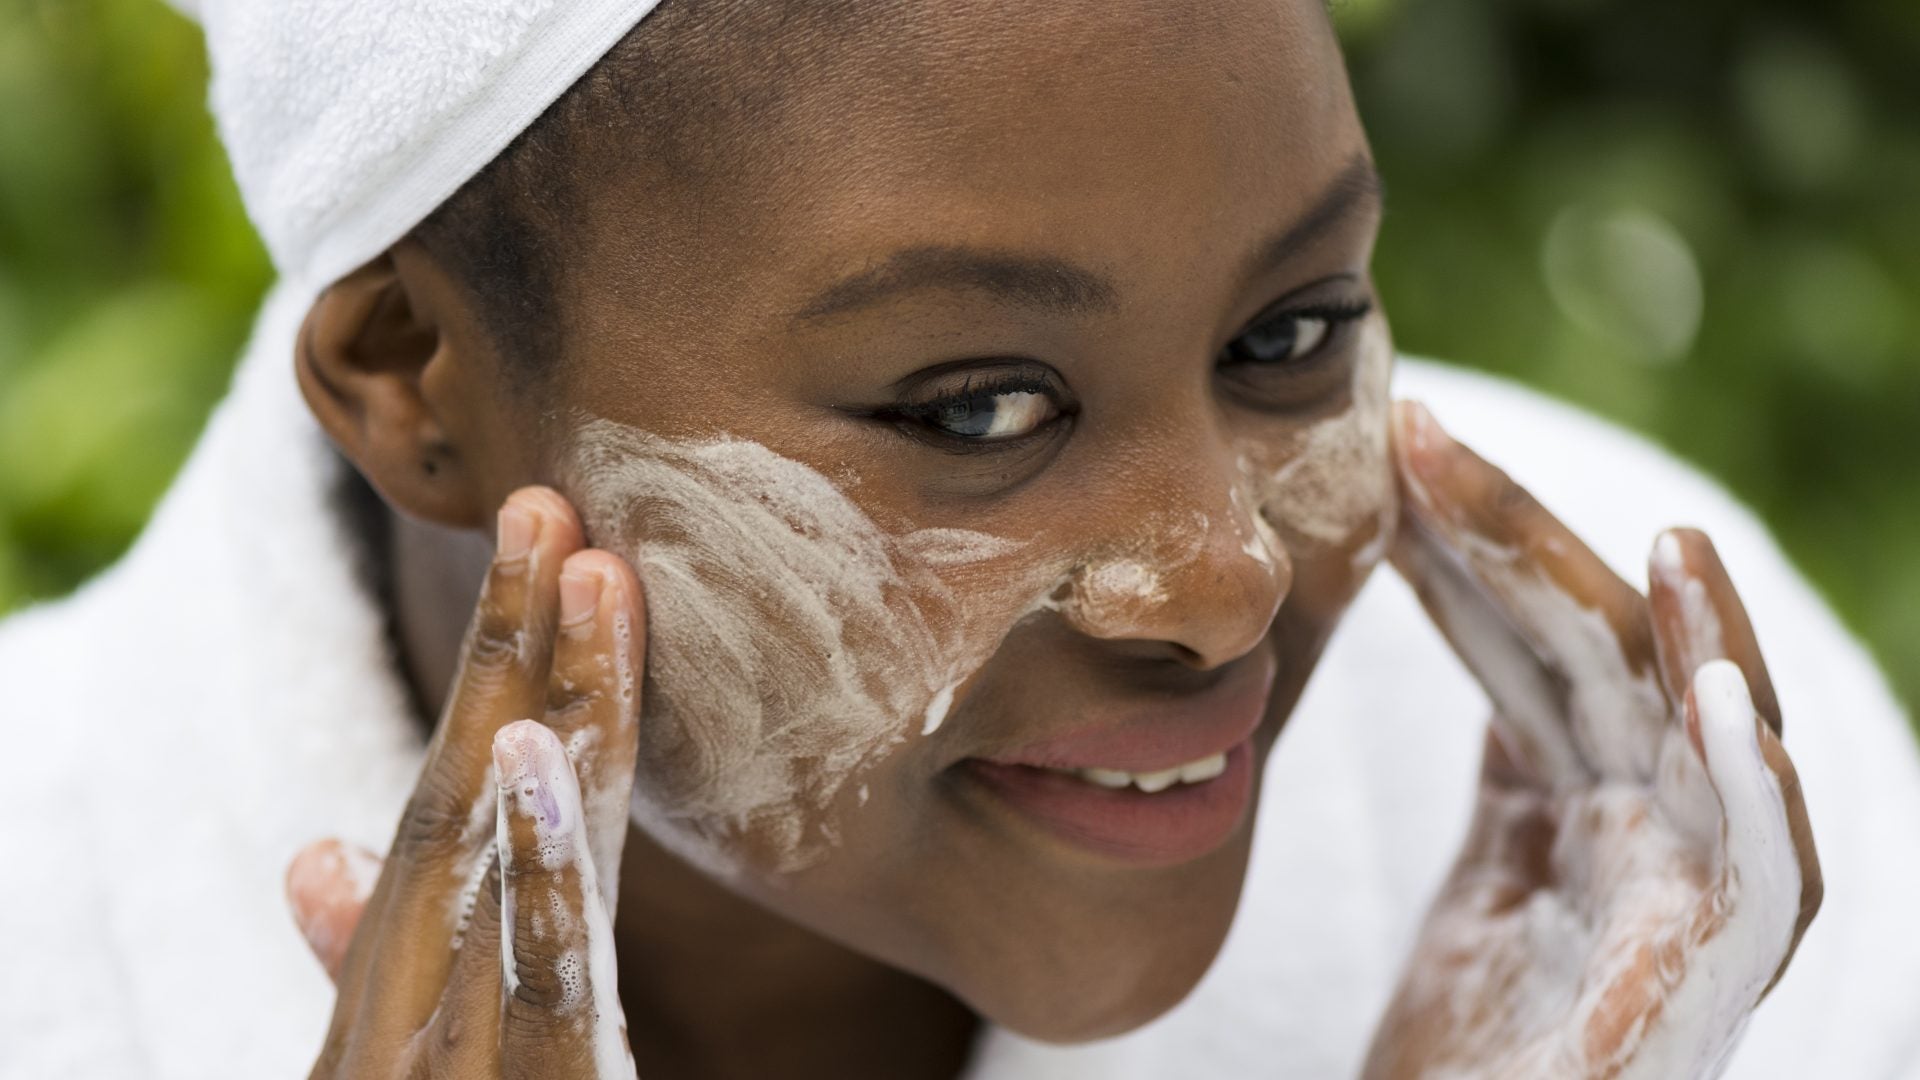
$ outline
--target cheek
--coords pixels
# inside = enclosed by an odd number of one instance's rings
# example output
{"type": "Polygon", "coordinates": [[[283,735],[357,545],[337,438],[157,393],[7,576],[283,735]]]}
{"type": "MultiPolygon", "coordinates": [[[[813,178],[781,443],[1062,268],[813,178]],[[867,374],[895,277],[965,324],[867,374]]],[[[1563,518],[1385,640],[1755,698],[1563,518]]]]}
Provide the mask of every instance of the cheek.
{"type": "Polygon", "coordinates": [[[650,630],[633,816],[652,836],[713,874],[790,873],[818,861],[839,840],[833,808],[864,801],[839,798],[860,775],[942,721],[958,682],[986,657],[1018,615],[1018,597],[951,588],[946,579],[1007,559],[1019,545],[984,534],[944,529],[889,536],[820,473],[749,441],[725,439],[694,443],[667,440],[597,419],[580,428],[567,479],[594,542],[631,560],[645,587],[650,630]]]}
{"type": "Polygon", "coordinates": [[[1354,574],[1365,574],[1383,557],[1394,531],[1399,510],[1389,448],[1389,381],[1393,352],[1384,319],[1376,315],[1361,325],[1351,407],[1281,442],[1249,441],[1241,446],[1241,467],[1248,495],[1287,553],[1301,562],[1319,562],[1340,555],[1354,574]]]}

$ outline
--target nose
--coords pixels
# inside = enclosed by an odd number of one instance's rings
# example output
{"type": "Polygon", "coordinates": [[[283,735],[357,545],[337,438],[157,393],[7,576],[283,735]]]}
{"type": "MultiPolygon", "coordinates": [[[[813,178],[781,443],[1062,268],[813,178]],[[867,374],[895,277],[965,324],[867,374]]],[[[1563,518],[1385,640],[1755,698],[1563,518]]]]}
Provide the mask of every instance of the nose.
{"type": "Polygon", "coordinates": [[[1137,524],[1117,544],[1079,563],[1055,591],[1053,602],[1074,630],[1100,640],[1164,644],[1181,663],[1203,670],[1217,668],[1251,652],[1267,634],[1293,580],[1293,564],[1278,536],[1266,523],[1238,465],[1224,454],[1217,455],[1219,468],[1184,469],[1157,481],[1129,472],[1131,492],[1152,495],[1151,506],[1128,516],[1137,524]]]}

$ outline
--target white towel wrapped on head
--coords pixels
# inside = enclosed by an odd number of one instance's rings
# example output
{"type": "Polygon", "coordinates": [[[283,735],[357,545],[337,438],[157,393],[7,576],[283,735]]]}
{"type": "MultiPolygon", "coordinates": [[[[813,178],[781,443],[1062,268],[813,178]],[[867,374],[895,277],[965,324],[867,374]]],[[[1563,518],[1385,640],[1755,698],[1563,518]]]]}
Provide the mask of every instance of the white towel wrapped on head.
{"type": "Polygon", "coordinates": [[[203,24],[212,74],[210,105],[233,165],[244,203],[282,276],[317,290],[385,251],[497,155],[646,14],[659,0],[175,0],[175,5],[203,24]]]}

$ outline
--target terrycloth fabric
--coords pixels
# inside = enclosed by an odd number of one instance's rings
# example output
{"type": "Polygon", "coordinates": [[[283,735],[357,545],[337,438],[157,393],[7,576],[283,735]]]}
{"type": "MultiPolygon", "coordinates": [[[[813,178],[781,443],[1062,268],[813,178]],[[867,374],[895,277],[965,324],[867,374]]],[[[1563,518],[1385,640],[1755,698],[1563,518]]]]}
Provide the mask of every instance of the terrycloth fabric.
{"type": "MultiPolygon", "coordinates": [[[[381,615],[350,566],[350,544],[328,500],[333,464],[291,381],[290,345],[308,296],[284,286],[270,301],[234,390],[134,551],[75,597],[0,624],[0,733],[9,812],[0,850],[0,1078],[255,1079],[304,1075],[327,1024],[332,992],[282,907],[282,869],[299,844],[329,833],[384,850],[422,754],[385,642],[381,615]]],[[[984,1034],[969,1080],[1263,1080],[1351,1076],[1429,896],[1463,832],[1485,704],[1396,577],[1383,572],[1362,592],[1271,761],[1249,883],[1229,945],[1196,994],[1166,1018],[1118,1041],[1073,1049],[1042,1048],[995,1029],[984,1034]]],[[[1729,1075],[1741,1080],[1920,1078],[1914,1019],[1920,1016],[1920,767],[1903,719],[1875,670],[1746,513],[1708,482],[1632,436],[1498,381],[1424,364],[1404,365],[1398,390],[1430,401],[1442,421],[1504,463],[1636,580],[1655,529],[1679,521],[1709,528],[1748,601],[1769,657],[1828,878],[1827,904],[1781,986],[1757,1014],[1729,1075]]]]}
{"type": "Polygon", "coordinates": [[[282,275],[317,286],[333,281],[388,248],[491,160],[647,12],[658,0],[176,0],[176,6],[202,22],[213,76],[210,105],[232,162],[245,205],[282,275]]]}

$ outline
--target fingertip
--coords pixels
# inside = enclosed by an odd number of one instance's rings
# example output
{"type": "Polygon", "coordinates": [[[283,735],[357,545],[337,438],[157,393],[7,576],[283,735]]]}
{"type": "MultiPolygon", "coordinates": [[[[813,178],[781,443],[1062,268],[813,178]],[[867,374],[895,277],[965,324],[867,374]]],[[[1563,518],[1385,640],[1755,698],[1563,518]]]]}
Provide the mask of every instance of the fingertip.
{"type": "Polygon", "coordinates": [[[1742,670],[1755,711],[1776,735],[1783,730],[1781,709],[1751,619],[1713,540],[1704,530],[1688,527],[1675,527],[1660,533],[1649,561],[1649,593],[1661,642],[1661,661],[1668,683],[1677,698],[1697,667],[1713,659],[1727,658],[1742,670]]]}
{"type": "Polygon", "coordinates": [[[532,719],[519,719],[502,726],[493,736],[492,749],[497,784],[504,790],[535,772],[545,754],[561,750],[557,735],[545,725],[532,719]]]}
{"type": "Polygon", "coordinates": [[[325,838],[308,844],[299,850],[289,862],[284,875],[283,886],[285,896],[298,921],[304,921],[302,917],[309,909],[321,883],[328,878],[324,868],[341,845],[339,839],[325,838]]]}
{"type": "MultiPolygon", "coordinates": [[[[594,592],[596,606],[589,612],[576,611],[582,620],[589,614],[606,614],[624,665],[636,666],[644,652],[645,612],[644,587],[632,565],[624,558],[603,549],[587,548],[570,555],[563,568],[562,593],[564,609],[568,577],[574,577],[579,595],[584,597],[590,589],[594,592]]],[[[573,623],[563,610],[562,624],[573,623]]]]}
{"type": "Polygon", "coordinates": [[[1712,781],[1725,800],[1728,783],[1743,781],[1743,773],[1766,768],[1759,737],[1761,728],[1746,679],[1740,667],[1730,659],[1716,658],[1699,665],[1694,674],[1689,694],[1689,733],[1694,739],[1712,781]]]}
{"type": "Polygon", "coordinates": [[[1429,488],[1443,467],[1442,455],[1451,442],[1426,405],[1416,400],[1405,399],[1394,402],[1392,417],[1393,438],[1392,443],[1401,474],[1416,504],[1430,507],[1432,498],[1429,488]]]}
{"type": "Polygon", "coordinates": [[[1694,530],[1677,527],[1662,530],[1656,537],[1649,560],[1649,585],[1664,584],[1671,587],[1683,579],[1686,569],[1683,535],[1694,530]]]}
{"type": "Polygon", "coordinates": [[[1418,399],[1399,399],[1392,404],[1393,422],[1397,443],[1406,450],[1420,452],[1434,449],[1449,441],[1428,407],[1418,399]]]}
{"type": "Polygon", "coordinates": [[[364,907],[377,881],[382,861],[378,856],[332,837],[306,845],[290,860],[284,879],[285,895],[298,930],[330,975],[337,972],[364,907]]]}
{"type": "Polygon", "coordinates": [[[570,501],[555,489],[545,485],[527,485],[513,491],[502,504],[502,516],[511,513],[525,516],[537,522],[535,543],[554,542],[567,552],[579,548],[583,541],[583,529],[577,513],[570,501]]]}
{"type": "Polygon", "coordinates": [[[1793,766],[1754,703],[1743,669],[1732,660],[1716,659],[1701,665],[1694,678],[1689,700],[1689,712],[1698,716],[1705,752],[1705,771],[1721,806],[1726,880],[1738,882],[1741,917],[1753,927],[1756,939],[1780,942],[1781,958],[1766,985],[1770,990],[1821,903],[1823,887],[1818,858],[1793,766]]]}
{"type": "Polygon", "coordinates": [[[607,576],[597,568],[586,564],[577,551],[566,560],[559,579],[560,615],[560,627],[582,634],[590,629],[599,612],[607,576]]]}
{"type": "Polygon", "coordinates": [[[497,783],[502,800],[510,800],[509,811],[531,814],[543,830],[565,830],[572,827],[579,799],[577,784],[569,756],[558,734],[549,726],[531,719],[521,719],[504,726],[494,737],[493,750],[497,783]]]}
{"type": "Polygon", "coordinates": [[[595,577],[604,588],[618,590],[630,597],[637,597],[641,587],[637,575],[625,559],[603,548],[583,548],[569,555],[563,565],[563,573],[595,577]]]}

